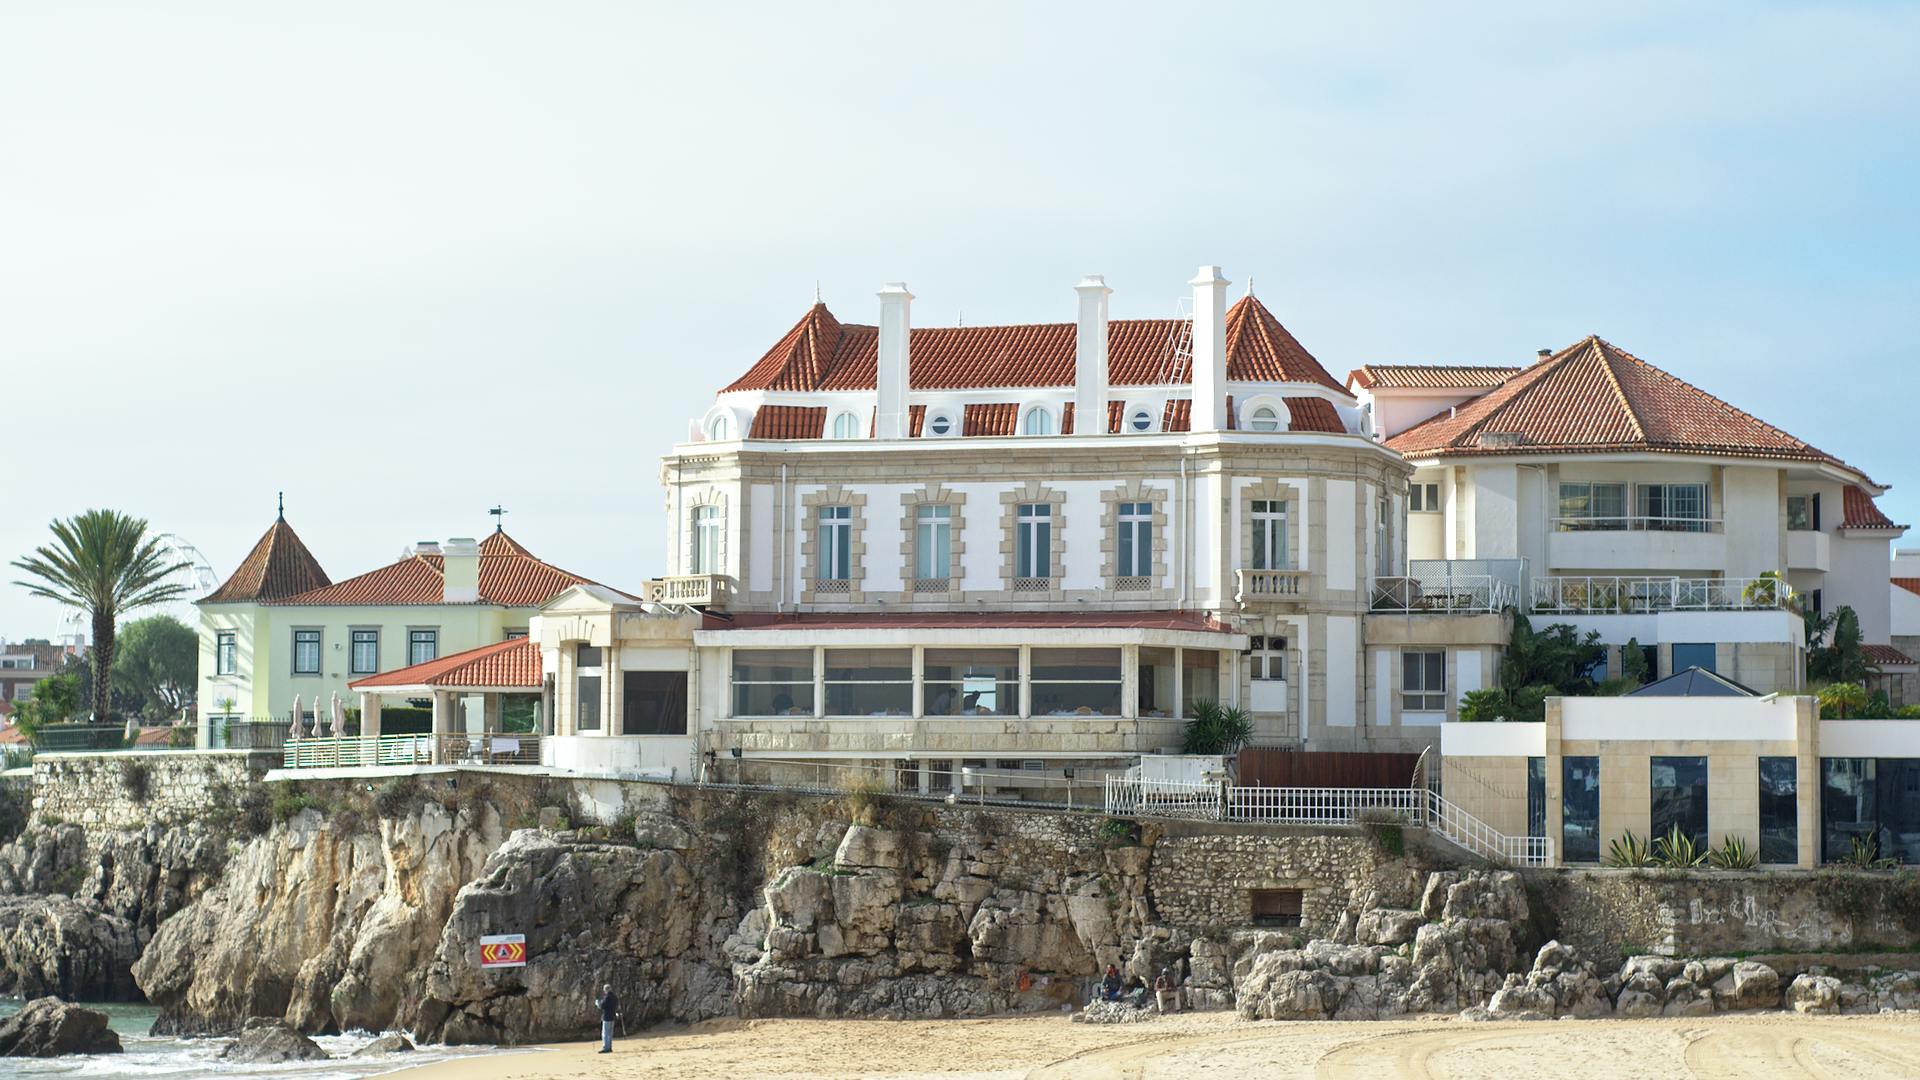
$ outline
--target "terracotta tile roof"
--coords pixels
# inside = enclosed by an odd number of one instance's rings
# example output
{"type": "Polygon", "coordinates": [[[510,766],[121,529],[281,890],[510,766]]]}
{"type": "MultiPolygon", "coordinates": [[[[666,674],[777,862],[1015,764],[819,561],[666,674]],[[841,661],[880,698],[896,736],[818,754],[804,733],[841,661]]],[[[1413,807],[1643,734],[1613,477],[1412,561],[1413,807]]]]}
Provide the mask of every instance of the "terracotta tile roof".
{"type": "Polygon", "coordinates": [[[1239,632],[1204,613],[1188,611],[1091,611],[1087,612],[879,612],[801,613],[743,612],[734,614],[730,621],[712,620],[703,628],[711,630],[743,629],[925,629],[950,628],[1000,629],[1091,628],[1155,629],[1229,633],[1239,632]]]}
{"type": "MultiPolygon", "coordinates": [[[[1001,326],[912,328],[910,389],[921,390],[1072,386],[1074,376],[1076,326],[1071,323],[1001,326]]],[[[750,390],[873,390],[877,360],[877,327],[839,322],[823,304],[816,304],[772,349],[722,392],[750,390]]],[[[1228,377],[1235,380],[1312,382],[1345,392],[1263,305],[1247,296],[1228,310],[1225,328],[1228,353],[1228,377]]],[[[1184,335],[1186,319],[1118,319],[1109,322],[1109,384],[1116,386],[1189,382],[1191,361],[1176,358],[1176,344],[1184,335]]]]}
{"type": "Polygon", "coordinates": [[[1592,335],[1529,367],[1483,395],[1394,436],[1385,445],[1415,459],[1452,455],[1650,451],[1822,462],[1846,467],[1843,462],[1592,335]]]}
{"type": "Polygon", "coordinates": [[[1862,644],[1861,649],[1865,659],[1878,667],[1900,667],[1915,666],[1916,661],[1899,649],[1887,644],[1862,644]]]}
{"type": "MultiPolygon", "coordinates": [[[[1289,411],[1289,430],[1334,433],[1346,433],[1347,429],[1334,406],[1324,399],[1311,397],[1288,397],[1283,399],[1289,411]]],[[[1163,417],[1162,431],[1185,432],[1191,429],[1191,399],[1176,399],[1168,401],[1163,417]]],[[[1232,399],[1229,395],[1227,403],[1229,430],[1237,430],[1237,420],[1232,399]]]]}
{"type": "Polygon", "coordinates": [[[1891,579],[1892,584],[1920,596],[1920,578],[1904,577],[1896,577],[1891,579]]]}
{"type": "Polygon", "coordinates": [[[538,689],[542,686],[541,654],[538,642],[524,637],[491,644],[350,682],[349,689],[423,686],[452,688],[469,687],[504,687],[538,689]]]}
{"type": "Polygon", "coordinates": [[[966,436],[1001,436],[1015,434],[1019,403],[965,404],[961,432],[966,436]]]}
{"type": "Polygon", "coordinates": [[[1484,389],[1496,386],[1525,369],[1518,366],[1368,364],[1352,370],[1348,377],[1349,384],[1368,389],[1484,389]]]}
{"type": "Polygon", "coordinates": [[[1905,528],[1891,520],[1879,509],[1873,497],[1858,485],[1849,485],[1843,492],[1843,520],[1840,527],[1844,529],[1883,530],[1896,530],[1905,528]]]}
{"type": "MultiPolygon", "coordinates": [[[[1126,403],[1119,401],[1108,401],[1107,406],[1107,433],[1111,434],[1120,433],[1126,403]]],[[[1076,402],[1069,401],[1064,406],[1062,418],[1061,431],[1063,435],[1075,434],[1076,418],[1076,402]]]]}
{"type": "Polygon", "coordinates": [[[331,580],[284,518],[278,518],[260,539],[234,572],[220,587],[203,599],[201,603],[241,602],[271,600],[327,586],[331,580]]]}
{"type": "Polygon", "coordinates": [[[821,439],[824,434],[826,408],[785,405],[762,405],[755,413],[747,438],[754,439],[786,440],[797,439],[821,439]]]}
{"type": "MultiPolygon", "coordinates": [[[[276,604],[309,606],[328,605],[413,605],[442,603],[444,586],[443,555],[412,554],[376,570],[317,589],[274,600],[276,604]]],[[[494,532],[479,544],[478,573],[479,603],[518,607],[540,606],[572,585],[593,582],[539,560],[503,532],[494,532]]]]}

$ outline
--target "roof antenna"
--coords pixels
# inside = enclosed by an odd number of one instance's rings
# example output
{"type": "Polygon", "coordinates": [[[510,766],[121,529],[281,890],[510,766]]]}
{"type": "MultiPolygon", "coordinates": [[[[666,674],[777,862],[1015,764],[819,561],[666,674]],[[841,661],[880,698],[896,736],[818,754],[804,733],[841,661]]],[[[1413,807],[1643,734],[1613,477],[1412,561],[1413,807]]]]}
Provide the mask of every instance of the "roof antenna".
{"type": "Polygon", "coordinates": [[[1249,274],[1246,287],[1246,296],[1250,298],[1254,297],[1254,278],[1252,274],[1249,274]]]}
{"type": "Polygon", "coordinates": [[[822,298],[820,282],[816,278],[815,303],[818,304],[822,302],[822,298]]]}
{"type": "Polygon", "coordinates": [[[957,309],[957,325],[960,327],[964,327],[964,313],[963,309],[957,309]]]}
{"type": "Polygon", "coordinates": [[[503,506],[498,504],[489,510],[488,514],[495,517],[496,521],[496,533],[503,533],[503,517],[506,511],[503,506]]]}
{"type": "Polygon", "coordinates": [[[284,522],[284,492],[277,492],[277,520],[284,522]]]}

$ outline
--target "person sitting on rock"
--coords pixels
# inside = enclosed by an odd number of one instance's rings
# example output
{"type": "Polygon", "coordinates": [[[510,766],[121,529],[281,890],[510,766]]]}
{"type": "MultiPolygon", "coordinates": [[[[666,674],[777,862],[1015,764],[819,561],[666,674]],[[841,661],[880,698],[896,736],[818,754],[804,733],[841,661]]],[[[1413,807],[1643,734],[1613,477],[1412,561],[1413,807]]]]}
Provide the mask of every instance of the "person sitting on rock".
{"type": "Polygon", "coordinates": [[[1154,984],[1155,999],[1158,1011],[1163,1014],[1170,1011],[1177,1012],[1180,1008],[1178,984],[1170,967],[1163,967],[1154,984]]]}
{"type": "Polygon", "coordinates": [[[1106,969],[1101,984],[1101,999],[1110,1002],[1115,1002],[1121,999],[1123,987],[1122,980],[1116,966],[1110,964],[1106,969]]]}
{"type": "Polygon", "coordinates": [[[1127,984],[1124,998],[1127,1003],[1138,1008],[1145,1008],[1148,990],[1145,980],[1136,975],[1131,978],[1127,984]]]}

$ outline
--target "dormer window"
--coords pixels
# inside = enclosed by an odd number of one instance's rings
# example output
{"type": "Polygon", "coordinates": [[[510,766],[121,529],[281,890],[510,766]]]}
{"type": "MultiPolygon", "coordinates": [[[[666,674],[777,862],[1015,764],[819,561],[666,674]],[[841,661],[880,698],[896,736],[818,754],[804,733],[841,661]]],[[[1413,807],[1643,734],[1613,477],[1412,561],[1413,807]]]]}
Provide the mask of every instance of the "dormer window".
{"type": "Polygon", "coordinates": [[[953,433],[957,426],[950,412],[942,411],[930,411],[926,422],[928,432],[935,436],[946,436],[953,433]]]}
{"type": "Polygon", "coordinates": [[[707,425],[706,433],[709,441],[725,441],[732,438],[732,425],[731,420],[726,414],[719,414],[711,418],[707,425]]]}
{"type": "Polygon", "coordinates": [[[1147,408],[1137,408],[1129,415],[1128,424],[1130,430],[1137,433],[1151,431],[1154,423],[1152,414],[1147,408]]]}
{"type": "Polygon", "coordinates": [[[1035,407],[1027,410],[1022,419],[1021,433],[1025,435],[1050,435],[1054,433],[1054,425],[1052,414],[1045,407],[1035,407]]]}
{"type": "Polygon", "coordinates": [[[832,426],[832,438],[838,440],[850,440],[859,438],[859,420],[852,412],[842,412],[835,416],[832,426]]]}
{"type": "Polygon", "coordinates": [[[1268,432],[1280,430],[1280,421],[1278,413],[1274,407],[1267,405],[1261,405],[1252,410],[1249,416],[1248,426],[1250,430],[1268,432]]]}

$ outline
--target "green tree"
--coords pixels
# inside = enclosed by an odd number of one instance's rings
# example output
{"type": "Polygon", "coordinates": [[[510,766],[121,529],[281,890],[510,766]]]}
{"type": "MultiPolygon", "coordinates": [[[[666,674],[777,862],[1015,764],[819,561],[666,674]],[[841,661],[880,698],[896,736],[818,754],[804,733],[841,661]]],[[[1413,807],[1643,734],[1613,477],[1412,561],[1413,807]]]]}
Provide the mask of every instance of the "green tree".
{"type": "Polygon", "coordinates": [[[1212,701],[1196,700],[1190,708],[1191,717],[1184,727],[1182,753],[1194,755],[1230,755],[1238,752],[1254,735],[1251,715],[1238,707],[1223,707],[1212,701]]]}
{"type": "Polygon", "coordinates": [[[36,683],[28,700],[16,704],[15,723],[30,740],[42,726],[69,721],[79,709],[83,683],[78,675],[70,671],[49,676],[36,683]]]}
{"type": "Polygon", "coordinates": [[[120,630],[112,672],[113,693],[122,708],[146,718],[174,718],[186,703],[197,678],[198,638],[194,631],[174,617],[162,614],[132,621],[120,630]]]}
{"type": "Polygon", "coordinates": [[[1870,700],[1865,687],[1852,683],[1831,683],[1818,689],[1817,697],[1822,715],[1832,715],[1839,719],[1847,719],[1850,713],[1859,711],[1867,706],[1870,700]]]}
{"type": "Polygon", "coordinates": [[[1879,670],[1865,654],[1857,613],[1849,606],[1839,606],[1831,616],[1816,621],[1821,633],[1818,637],[1811,633],[1807,636],[1809,680],[1864,684],[1879,670]]]}
{"type": "Polygon", "coordinates": [[[111,716],[111,675],[116,649],[116,626],[120,614],[178,598],[188,590],[184,584],[167,580],[181,568],[168,559],[158,537],[148,535],[147,521],[114,511],[95,509],[50,524],[55,543],[38,547],[33,554],[16,560],[11,565],[29,575],[29,579],[15,582],[31,594],[89,612],[93,643],[93,664],[90,699],[95,722],[106,722],[111,716]]]}
{"type": "Polygon", "coordinates": [[[1550,624],[1535,631],[1526,616],[1515,613],[1511,637],[1501,663],[1500,703],[1481,697],[1474,702],[1475,716],[1484,717],[1491,713],[1512,721],[1543,721],[1547,697],[1592,695],[1597,690],[1591,670],[1605,658],[1606,650],[1595,631],[1582,636],[1569,624],[1550,624]]]}

